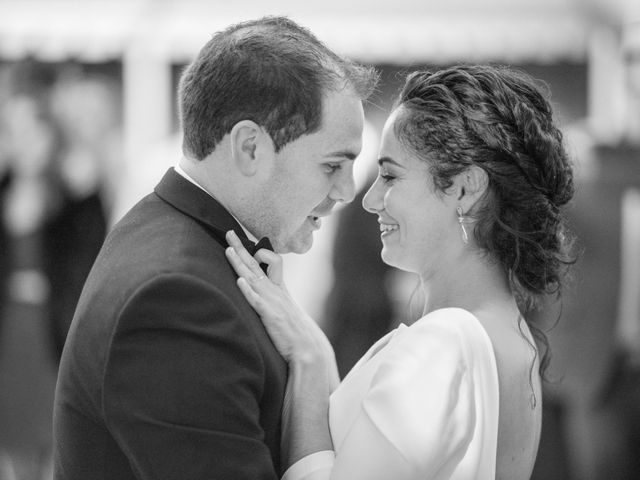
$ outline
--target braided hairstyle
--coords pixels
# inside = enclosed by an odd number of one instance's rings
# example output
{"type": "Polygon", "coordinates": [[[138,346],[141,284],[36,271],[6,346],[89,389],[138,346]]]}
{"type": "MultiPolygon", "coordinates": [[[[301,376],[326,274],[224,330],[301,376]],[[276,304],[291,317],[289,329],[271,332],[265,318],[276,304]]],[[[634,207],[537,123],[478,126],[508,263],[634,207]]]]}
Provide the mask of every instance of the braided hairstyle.
{"type": "MultiPolygon", "coordinates": [[[[443,192],[453,184],[453,178],[473,165],[483,169],[488,177],[488,189],[483,199],[469,215],[475,220],[473,234],[479,247],[502,265],[508,275],[512,291],[523,315],[540,304],[545,295],[554,294],[560,297],[562,280],[567,266],[575,262],[572,252],[572,243],[559,209],[573,197],[574,189],[572,166],[564,147],[562,133],[554,122],[552,108],[541,85],[525,74],[507,67],[483,65],[460,65],[436,72],[415,72],[408,77],[396,103],[401,109],[395,127],[395,134],[405,146],[427,162],[436,187],[443,192]]],[[[548,343],[543,331],[530,324],[532,332],[544,349],[541,365],[543,373],[548,363],[548,343]]]]}

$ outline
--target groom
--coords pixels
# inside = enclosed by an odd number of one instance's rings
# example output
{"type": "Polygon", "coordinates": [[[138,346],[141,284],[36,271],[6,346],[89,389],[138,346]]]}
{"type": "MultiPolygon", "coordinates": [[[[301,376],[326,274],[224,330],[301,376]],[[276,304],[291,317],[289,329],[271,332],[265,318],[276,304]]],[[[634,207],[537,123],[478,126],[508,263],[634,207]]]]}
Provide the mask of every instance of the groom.
{"type": "Polygon", "coordinates": [[[269,17],[232,26],[212,37],[180,79],[179,99],[184,155],[175,168],[169,170],[153,192],[134,207],[110,232],[83,289],[62,357],[54,407],[55,480],[118,479],[278,479],[291,461],[280,457],[281,413],[288,369],[270,341],[258,317],[237,288],[235,276],[224,255],[226,230],[233,229],[251,249],[258,238],[269,238],[275,251],[303,253],[311,247],[313,233],[336,203],[354,199],[353,161],[360,151],[363,122],[362,102],[374,88],[375,74],[335,55],[306,30],[286,18],[269,17]]]}

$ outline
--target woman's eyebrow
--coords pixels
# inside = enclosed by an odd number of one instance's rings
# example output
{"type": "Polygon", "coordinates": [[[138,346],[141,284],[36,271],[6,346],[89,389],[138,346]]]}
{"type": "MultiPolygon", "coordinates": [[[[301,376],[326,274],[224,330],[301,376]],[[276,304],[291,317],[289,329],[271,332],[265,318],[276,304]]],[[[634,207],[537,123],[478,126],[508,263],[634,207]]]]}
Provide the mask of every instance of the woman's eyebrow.
{"type": "Polygon", "coordinates": [[[382,167],[385,163],[389,163],[401,168],[405,168],[405,167],[391,158],[389,157],[382,157],[378,159],[378,165],[382,167]]]}

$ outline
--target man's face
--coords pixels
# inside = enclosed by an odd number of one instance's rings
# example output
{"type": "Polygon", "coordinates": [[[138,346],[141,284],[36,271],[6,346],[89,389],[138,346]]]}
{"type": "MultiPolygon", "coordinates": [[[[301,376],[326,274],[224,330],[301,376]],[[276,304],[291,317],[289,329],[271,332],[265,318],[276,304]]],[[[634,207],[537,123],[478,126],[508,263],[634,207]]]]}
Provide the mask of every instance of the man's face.
{"type": "Polygon", "coordinates": [[[261,233],[269,237],[277,253],[303,253],[309,250],[313,241],[313,232],[321,227],[321,217],[327,216],[337,202],[351,202],[356,194],[353,176],[353,163],[362,148],[362,135],[364,120],[362,101],[350,91],[330,92],[324,99],[322,125],[317,132],[303,136],[285,145],[275,156],[274,168],[262,192],[259,224],[261,233]]]}

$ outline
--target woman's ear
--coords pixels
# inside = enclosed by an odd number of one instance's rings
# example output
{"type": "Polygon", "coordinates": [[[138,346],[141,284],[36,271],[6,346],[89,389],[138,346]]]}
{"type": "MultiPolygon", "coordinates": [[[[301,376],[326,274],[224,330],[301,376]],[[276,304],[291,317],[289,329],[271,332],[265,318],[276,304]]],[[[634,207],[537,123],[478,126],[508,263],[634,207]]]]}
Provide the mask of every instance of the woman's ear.
{"type": "Polygon", "coordinates": [[[456,178],[455,184],[457,189],[457,202],[464,212],[469,212],[485,193],[488,187],[488,175],[483,169],[473,164],[463,172],[459,174],[456,178]]]}
{"type": "Polygon", "coordinates": [[[234,125],[230,133],[230,141],[232,160],[242,174],[249,176],[255,175],[260,165],[260,144],[266,140],[263,138],[266,133],[259,125],[250,120],[242,120],[234,125]]]}

